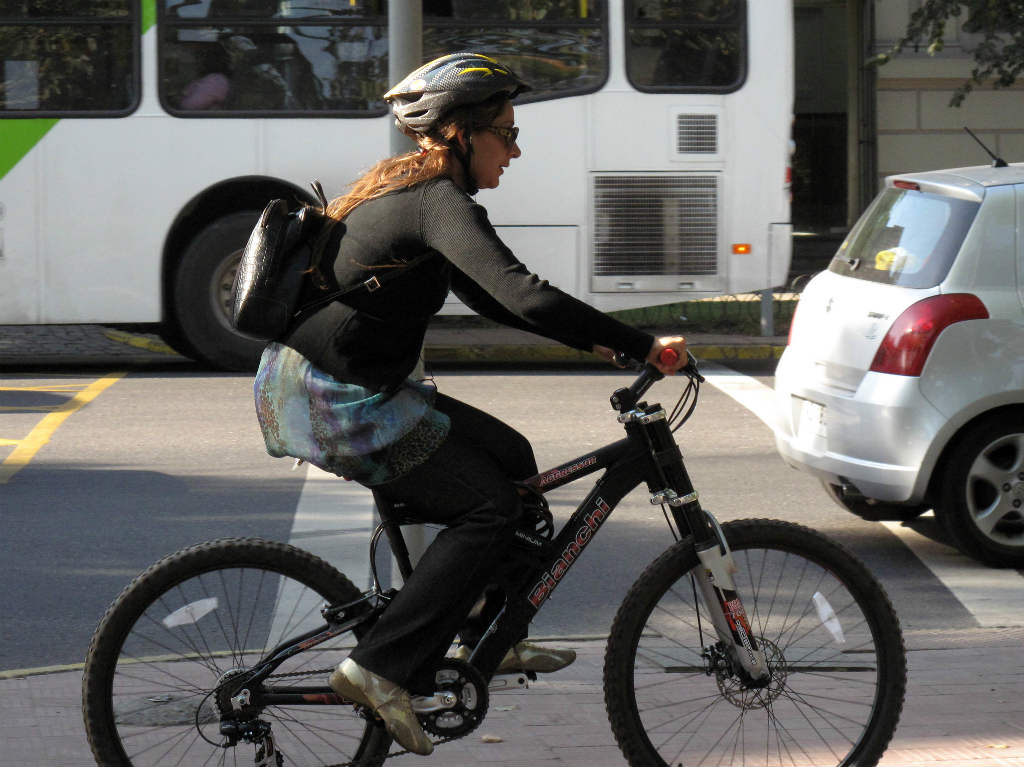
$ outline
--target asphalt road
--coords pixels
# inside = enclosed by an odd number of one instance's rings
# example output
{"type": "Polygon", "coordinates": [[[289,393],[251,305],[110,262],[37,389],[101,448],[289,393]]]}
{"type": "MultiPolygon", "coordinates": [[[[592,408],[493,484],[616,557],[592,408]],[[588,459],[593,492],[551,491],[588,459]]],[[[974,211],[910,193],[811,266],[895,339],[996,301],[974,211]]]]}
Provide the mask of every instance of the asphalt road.
{"type": "MultiPolygon", "coordinates": [[[[266,455],[251,405],[251,378],[178,367],[127,372],[114,368],[4,374],[0,378],[0,553],[5,581],[0,596],[0,671],[81,663],[92,631],[107,605],[133,576],[160,557],[191,543],[222,536],[255,536],[291,541],[324,554],[355,581],[366,577],[364,538],[340,548],[334,545],[338,524],[369,524],[367,493],[350,484],[266,455]]],[[[1020,587],[1021,573],[984,571],[943,543],[932,519],[914,523],[922,535],[861,521],[835,507],[813,479],[787,468],[776,455],[770,429],[749,407],[727,393],[731,381],[764,397],[771,384],[770,369],[745,370],[746,377],[731,379],[722,368],[717,385],[705,385],[695,416],[677,435],[702,502],[720,518],[775,517],[808,524],[848,544],[884,582],[907,630],[958,630],[981,626],[970,599],[962,600],[906,542],[907,535],[931,547],[955,571],[1020,587]]],[[[628,373],[601,370],[547,371],[440,370],[436,377],[440,389],[506,419],[531,438],[541,467],[551,468],[622,434],[607,401],[611,391],[629,381],[628,373]]],[[[630,583],[671,541],[661,513],[640,489],[625,500],[535,622],[534,636],[603,636],[630,583]]],[[[590,487],[584,479],[554,492],[550,501],[557,518],[565,519],[590,487]]],[[[680,392],[677,381],[659,383],[648,398],[670,404],[680,392]]],[[[1024,616],[1019,610],[1005,626],[1024,616]]]]}

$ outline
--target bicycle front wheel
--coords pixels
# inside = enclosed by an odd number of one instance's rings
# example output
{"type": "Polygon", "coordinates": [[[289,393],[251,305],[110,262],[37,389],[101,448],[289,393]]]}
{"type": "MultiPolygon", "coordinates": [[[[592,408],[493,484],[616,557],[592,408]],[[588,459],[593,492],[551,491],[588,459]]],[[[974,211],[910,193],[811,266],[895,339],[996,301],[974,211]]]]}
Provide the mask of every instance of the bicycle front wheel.
{"type": "Polygon", "coordinates": [[[605,696],[612,727],[623,753],[632,767],[720,765],[837,765],[865,767],[876,764],[891,739],[902,708],[906,679],[905,652],[899,622],[881,585],[853,555],[823,535],[794,524],[770,520],[742,520],[722,525],[739,571],[733,576],[756,640],[765,653],[770,673],[769,685],[758,690],[741,682],[717,637],[693,578],[699,563],[689,538],[676,544],[647,568],[628,593],[613,623],[605,661],[605,696]]]}
{"type": "MultiPolygon", "coordinates": [[[[221,731],[222,715],[236,707],[223,691],[280,643],[325,624],[320,612],[324,603],[347,604],[362,596],[347,578],[321,559],[288,545],[253,539],[226,539],[191,547],[159,561],[126,587],[101,620],[88,651],[83,679],[83,711],[88,739],[98,764],[108,766],[253,764],[260,743],[237,739],[233,747],[221,731]]],[[[379,766],[391,744],[384,729],[355,713],[352,706],[280,704],[261,707],[248,718],[267,728],[285,764],[310,766],[352,761],[368,767],[379,766]]],[[[325,686],[328,671],[347,655],[356,638],[346,634],[286,660],[270,681],[279,689],[287,685],[325,686]]],[[[259,706],[260,688],[249,690],[255,706],[259,706]]]]}

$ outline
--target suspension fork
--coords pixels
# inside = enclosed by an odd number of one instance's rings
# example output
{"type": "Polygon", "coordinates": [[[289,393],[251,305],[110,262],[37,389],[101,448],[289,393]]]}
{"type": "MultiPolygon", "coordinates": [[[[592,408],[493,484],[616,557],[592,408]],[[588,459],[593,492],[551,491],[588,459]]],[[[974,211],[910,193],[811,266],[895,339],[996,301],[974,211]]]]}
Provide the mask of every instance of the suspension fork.
{"type": "Polygon", "coordinates": [[[641,431],[651,450],[652,472],[646,483],[652,492],[651,504],[668,504],[674,522],[680,533],[692,535],[700,565],[694,574],[696,582],[719,639],[726,649],[733,666],[744,683],[753,686],[762,686],[768,682],[768,671],[764,653],[754,635],[733,578],[737,567],[719,524],[712,514],[702,508],[685,466],[681,452],[670,431],[663,408],[656,405],[619,416],[626,422],[627,431],[641,431]]]}
{"type": "Polygon", "coordinates": [[[743,681],[752,686],[762,686],[768,680],[768,670],[763,648],[759,644],[753,633],[740,597],[736,590],[733,575],[737,569],[733,557],[723,538],[705,549],[696,549],[701,566],[695,574],[695,579],[718,636],[727,649],[730,658],[743,681]]]}

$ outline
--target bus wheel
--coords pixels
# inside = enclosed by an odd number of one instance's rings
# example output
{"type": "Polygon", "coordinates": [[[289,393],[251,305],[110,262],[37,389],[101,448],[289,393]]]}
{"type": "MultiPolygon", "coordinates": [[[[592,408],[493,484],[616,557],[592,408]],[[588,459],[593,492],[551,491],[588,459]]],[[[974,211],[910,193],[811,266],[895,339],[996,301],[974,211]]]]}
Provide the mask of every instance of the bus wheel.
{"type": "Polygon", "coordinates": [[[174,276],[172,301],[175,321],[187,343],[201,359],[221,369],[241,371],[255,371],[265,343],[239,333],[231,325],[229,316],[233,281],[242,250],[259,216],[259,211],[241,211],[218,218],[200,231],[185,250],[174,276]]]}

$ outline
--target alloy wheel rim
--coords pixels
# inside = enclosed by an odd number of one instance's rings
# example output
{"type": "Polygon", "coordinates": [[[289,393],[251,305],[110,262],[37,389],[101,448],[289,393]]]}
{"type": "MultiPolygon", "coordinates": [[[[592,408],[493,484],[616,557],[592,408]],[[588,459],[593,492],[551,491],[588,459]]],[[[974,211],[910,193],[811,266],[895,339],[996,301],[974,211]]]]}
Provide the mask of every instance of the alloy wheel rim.
{"type": "Polygon", "coordinates": [[[966,487],[967,505],[970,520],[984,537],[1000,545],[1024,548],[1024,433],[1012,433],[994,440],[981,450],[968,470],[966,487]]]}

